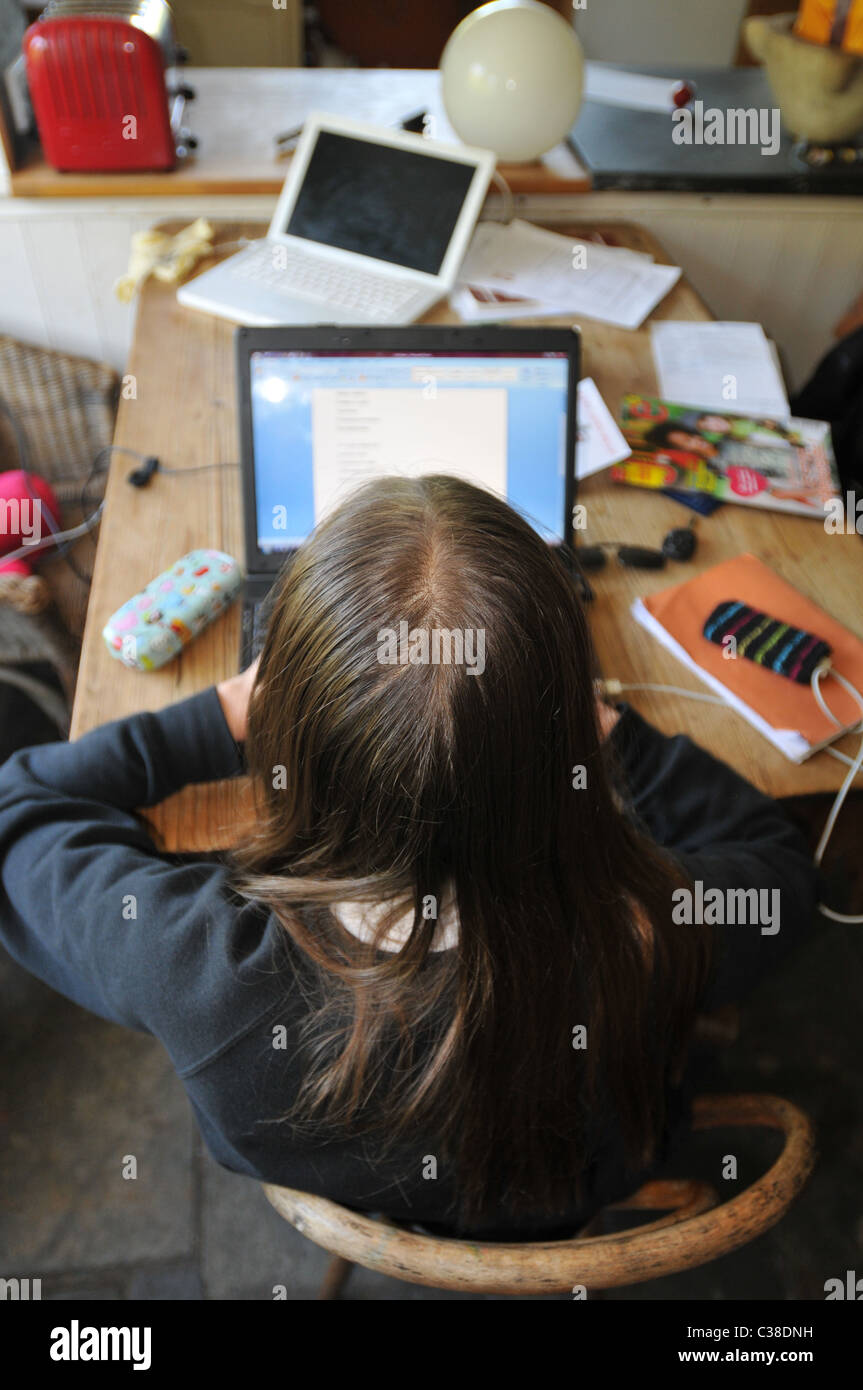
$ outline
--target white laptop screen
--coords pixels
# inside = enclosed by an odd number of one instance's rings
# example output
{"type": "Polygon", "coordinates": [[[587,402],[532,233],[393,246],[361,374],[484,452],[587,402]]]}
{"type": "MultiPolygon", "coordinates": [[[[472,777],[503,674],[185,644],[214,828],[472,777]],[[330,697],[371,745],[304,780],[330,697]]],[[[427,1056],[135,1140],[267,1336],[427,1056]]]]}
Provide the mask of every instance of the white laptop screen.
{"type": "Polygon", "coordinates": [[[569,361],[566,353],[461,352],[385,353],[354,352],[306,353],[284,351],[251,353],[251,406],[256,524],[259,551],[272,554],[296,547],[328,511],[365,480],[391,474],[447,473],[463,477],[504,497],[550,542],[562,540],[568,467],[566,448],[569,401],[569,361]]]}
{"type": "Polygon", "coordinates": [[[319,132],[287,225],[278,229],[291,235],[433,275],[439,274],[476,169],[473,164],[323,130],[319,132]]]}

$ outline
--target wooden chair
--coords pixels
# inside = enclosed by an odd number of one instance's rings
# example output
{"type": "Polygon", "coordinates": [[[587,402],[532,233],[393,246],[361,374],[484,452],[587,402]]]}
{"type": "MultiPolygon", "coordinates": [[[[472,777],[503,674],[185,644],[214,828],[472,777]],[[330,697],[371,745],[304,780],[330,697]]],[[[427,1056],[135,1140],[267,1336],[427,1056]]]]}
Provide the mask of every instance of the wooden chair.
{"type": "Polygon", "coordinates": [[[692,1180],[655,1180],[607,1210],[664,1212],[652,1222],[613,1235],[594,1235],[598,1217],[570,1240],[515,1244],[481,1243],[434,1237],[354,1212],[327,1199],[278,1186],[264,1185],[265,1194],[278,1213],[302,1234],[333,1254],[318,1298],[337,1299],[353,1265],[358,1264],[391,1277],[444,1290],[524,1296],[569,1292],[578,1284],[589,1292],[643,1282],[701,1265],[746,1244],[778,1222],[797,1197],[811,1173],[815,1158],[813,1127],[808,1118],[795,1104],[774,1095],[704,1096],[694,1102],[693,1129],[766,1127],[784,1132],[783,1151],[766,1173],[742,1192],[721,1204],[712,1185],[692,1180]]]}

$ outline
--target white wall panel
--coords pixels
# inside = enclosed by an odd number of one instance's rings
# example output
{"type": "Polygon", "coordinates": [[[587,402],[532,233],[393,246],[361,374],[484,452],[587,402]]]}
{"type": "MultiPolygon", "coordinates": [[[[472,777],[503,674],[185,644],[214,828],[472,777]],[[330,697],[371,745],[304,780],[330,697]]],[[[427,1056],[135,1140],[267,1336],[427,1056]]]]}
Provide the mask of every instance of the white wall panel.
{"type": "MultiPolygon", "coordinates": [[[[863,199],[735,197],[609,192],[581,196],[518,200],[518,214],[546,221],[635,221],[652,231],[682,267],[717,318],[758,320],[778,343],[792,389],[802,384],[820,356],[831,345],[833,325],[863,289],[863,199]]],[[[188,220],[200,215],[232,220],[269,218],[274,199],[266,197],[202,199],[64,200],[0,198],[0,329],[32,342],[98,357],[123,370],[131,335],[135,311],[115,300],[112,283],[126,268],[131,232],[169,218],[188,220]]]]}
{"type": "Polygon", "coordinates": [[[540,220],[634,221],[653,232],[684,272],[717,318],[760,321],[778,344],[791,390],[802,385],[823,353],[834,343],[833,326],[863,291],[863,200],[854,198],[733,197],[681,194],[602,192],[566,200],[566,209],[550,199],[534,200],[529,213],[540,220]]]}

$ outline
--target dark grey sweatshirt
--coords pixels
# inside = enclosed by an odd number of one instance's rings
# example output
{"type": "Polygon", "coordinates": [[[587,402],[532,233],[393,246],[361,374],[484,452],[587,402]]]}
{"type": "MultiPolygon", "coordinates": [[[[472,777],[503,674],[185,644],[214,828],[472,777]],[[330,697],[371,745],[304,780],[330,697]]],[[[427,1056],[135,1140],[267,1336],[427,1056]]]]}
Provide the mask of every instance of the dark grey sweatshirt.
{"type": "MultiPolygon", "coordinates": [[[[249,1176],[322,1194],[358,1209],[384,1211],[394,1218],[446,1225],[453,1192],[445,1171],[434,1181],[423,1177],[424,1156],[436,1154],[434,1135],[417,1134],[384,1160],[371,1140],[350,1136],[315,1142],[279,1122],[296,1096],[300,1075],[298,1032],[306,1006],[298,983],[307,967],[277,919],[230,893],[227,866],[214,860],[182,861],[159,854],[136,813],[190,784],[231,777],[244,768],[213,688],[158,713],[144,713],[109,724],[72,743],[45,744],[15,753],[0,769],[0,940],[21,965],[67,997],[108,1020],[153,1034],[167,1048],[213,1156],[226,1167],[249,1176]]],[[[765,933],[756,925],[717,926],[717,961],[706,1005],[715,1006],[742,996],[811,925],[817,880],[804,841],[778,805],[683,736],[666,738],[625,705],[612,739],[631,811],[706,890],[780,889],[780,930],[765,933]]],[[[579,1216],[635,1185],[610,1137],[591,1167],[579,1216]]]]}

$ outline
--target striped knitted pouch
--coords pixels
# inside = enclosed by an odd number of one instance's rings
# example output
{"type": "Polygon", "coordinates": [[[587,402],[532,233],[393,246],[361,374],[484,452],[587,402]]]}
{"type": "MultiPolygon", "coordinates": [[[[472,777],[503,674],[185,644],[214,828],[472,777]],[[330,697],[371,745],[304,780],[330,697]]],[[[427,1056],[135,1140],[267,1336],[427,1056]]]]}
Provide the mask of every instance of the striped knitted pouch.
{"type": "Polygon", "coordinates": [[[780,621],[737,600],[725,600],[715,607],[704,625],[703,636],[736,656],[742,656],[799,684],[809,685],[813,672],[820,666],[828,665],[832,649],[827,643],[813,634],[780,621]]]}

